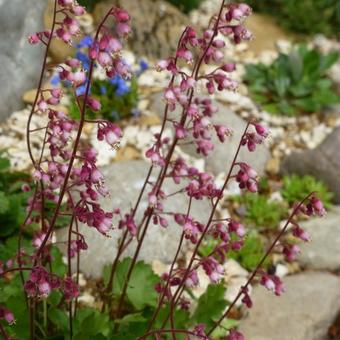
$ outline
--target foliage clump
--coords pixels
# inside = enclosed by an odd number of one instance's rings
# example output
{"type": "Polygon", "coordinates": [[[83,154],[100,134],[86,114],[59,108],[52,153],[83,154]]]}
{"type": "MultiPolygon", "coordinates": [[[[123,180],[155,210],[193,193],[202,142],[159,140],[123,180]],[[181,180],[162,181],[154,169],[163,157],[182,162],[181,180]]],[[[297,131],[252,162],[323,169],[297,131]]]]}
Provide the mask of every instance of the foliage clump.
{"type": "Polygon", "coordinates": [[[333,85],[331,80],[327,78],[327,72],[330,68],[338,59],[338,54],[334,52],[324,55],[316,49],[310,49],[304,45],[298,45],[288,54],[281,53],[278,57],[271,65],[257,64],[250,64],[246,65],[246,70],[245,81],[249,86],[250,94],[254,100],[270,113],[290,116],[318,112],[328,105],[339,102],[339,97],[333,89],[333,85]]]}
{"type": "Polygon", "coordinates": [[[332,199],[334,195],[329,189],[323,182],[316,179],[312,176],[309,175],[301,176],[295,174],[284,176],[283,181],[283,186],[281,190],[282,195],[286,201],[290,204],[292,204],[303,197],[306,192],[316,192],[318,196],[323,201],[324,205],[328,208],[332,205],[332,199]]]}
{"type": "Polygon", "coordinates": [[[340,28],[340,2],[337,0],[305,0],[301,1],[291,0],[250,0],[246,2],[252,6],[254,10],[272,15],[276,18],[279,25],[296,33],[310,35],[321,33],[327,36],[340,36],[340,30],[336,28],[340,28]]]}

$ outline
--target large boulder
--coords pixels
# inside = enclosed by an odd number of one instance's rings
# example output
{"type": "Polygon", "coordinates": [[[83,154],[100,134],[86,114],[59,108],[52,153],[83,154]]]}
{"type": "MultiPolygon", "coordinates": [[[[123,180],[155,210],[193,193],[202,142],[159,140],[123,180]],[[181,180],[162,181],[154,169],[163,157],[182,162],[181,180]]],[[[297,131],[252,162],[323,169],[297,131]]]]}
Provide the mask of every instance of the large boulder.
{"type": "Polygon", "coordinates": [[[46,0],[0,0],[0,80],[0,121],[5,119],[14,111],[19,109],[24,105],[21,99],[23,92],[28,90],[37,85],[41,66],[43,50],[41,46],[30,46],[26,38],[32,33],[44,29],[43,18],[43,12],[46,5],[46,0]]]}
{"type": "Polygon", "coordinates": [[[179,37],[186,25],[189,25],[189,19],[174,6],[163,0],[146,0],[138,1],[138,6],[136,0],[111,0],[96,5],[94,12],[94,19],[98,24],[113,4],[117,5],[127,10],[131,16],[131,21],[133,33],[132,37],[128,41],[133,51],[139,56],[146,56],[152,58],[165,58],[173,54],[176,49],[179,37]]]}
{"type": "Polygon", "coordinates": [[[302,252],[298,259],[301,265],[309,269],[322,270],[336,271],[340,272],[340,206],[329,211],[325,217],[321,219],[312,219],[307,222],[301,223],[301,226],[308,232],[311,237],[312,241],[301,245],[302,252]]]}
{"type": "Polygon", "coordinates": [[[244,334],[246,339],[257,340],[324,340],[328,339],[327,334],[328,329],[340,309],[340,278],[334,275],[328,273],[312,272],[307,272],[288,277],[284,279],[286,291],[281,297],[276,297],[261,286],[255,287],[252,297],[255,306],[249,310],[249,315],[241,322],[240,327],[244,334]]]}
{"type": "Polygon", "coordinates": [[[336,203],[340,203],[340,127],[338,127],[316,148],[312,150],[306,150],[302,152],[295,152],[288,156],[283,162],[281,171],[285,174],[289,174],[294,173],[302,175],[312,175],[326,184],[334,192],[335,196],[334,198],[336,203]]]}
{"type": "MultiPolygon", "coordinates": [[[[112,211],[113,208],[119,207],[123,213],[129,211],[134,206],[149,169],[149,164],[142,160],[135,160],[131,161],[124,161],[115,163],[102,169],[110,194],[110,198],[102,200],[102,207],[107,211],[112,211]]],[[[80,230],[84,236],[89,247],[86,251],[82,252],[80,264],[81,270],[87,275],[98,277],[102,274],[102,270],[105,265],[112,262],[117,252],[117,245],[118,241],[121,236],[121,231],[116,229],[111,233],[110,238],[103,236],[96,229],[81,225],[80,230]]],[[[181,235],[182,229],[174,222],[172,217],[168,217],[169,225],[166,229],[151,223],[146,236],[139,258],[149,262],[156,260],[161,261],[166,264],[171,263],[177,249],[181,235]]],[[[182,195],[176,195],[167,199],[165,207],[167,212],[175,212],[186,213],[188,206],[188,200],[182,195]]],[[[210,210],[210,203],[207,201],[194,201],[192,205],[191,214],[196,219],[203,223],[207,222],[210,210]]],[[[173,193],[180,188],[169,179],[165,181],[164,189],[167,194],[173,193]]],[[[144,196],[140,206],[140,212],[137,216],[137,221],[140,221],[143,212],[147,206],[147,202],[144,196]]],[[[127,249],[123,256],[132,256],[137,242],[133,242],[127,249]]],[[[67,230],[58,230],[58,240],[63,241],[67,240],[67,230]]],[[[154,182],[157,171],[156,172],[150,179],[154,182]]],[[[118,219],[114,219],[115,225],[118,219]]]]}

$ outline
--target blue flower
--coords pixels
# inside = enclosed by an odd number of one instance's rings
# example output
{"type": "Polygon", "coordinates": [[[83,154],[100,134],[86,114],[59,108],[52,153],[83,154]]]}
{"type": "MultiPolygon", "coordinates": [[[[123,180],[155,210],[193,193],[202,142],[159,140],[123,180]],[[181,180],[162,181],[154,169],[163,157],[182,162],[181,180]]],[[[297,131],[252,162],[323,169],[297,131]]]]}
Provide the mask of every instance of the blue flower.
{"type": "Polygon", "coordinates": [[[55,77],[54,75],[50,81],[51,84],[55,86],[57,85],[61,82],[59,74],[56,74],[55,77]]]}
{"type": "Polygon", "coordinates": [[[112,111],[111,113],[111,117],[116,120],[119,120],[119,116],[117,112],[116,111],[112,111]]]}
{"type": "Polygon", "coordinates": [[[100,91],[102,95],[105,95],[107,92],[107,90],[105,86],[103,85],[100,86],[100,91]]]}
{"type": "Polygon", "coordinates": [[[85,84],[80,86],[76,89],[76,94],[78,97],[84,95],[86,91],[86,86],[85,84]]]}
{"type": "Polygon", "coordinates": [[[117,96],[122,96],[127,93],[130,92],[130,88],[126,82],[122,77],[118,76],[114,76],[114,77],[110,79],[110,83],[117,88],[115,92],[117,96]]]}
{"type": "Polygon", "coordinates": [[[88,71],[90,67],[90,60],[88,56],[86,54],[79,51],[76,54],[76,58],[80,61],[81,61],[84,68],[84,69],[88,71]]]}
{"type": "MultiPolygon", "coordinates": [[[[84,84],[78,87],[77,87],[76,91],[76,95],[79,97],[80,96],[85,95],[86,90],[88,82],[88,79],[84,84]]],[[[90,86],[89,95],[91,92],[91,88],[90,86]]]]}
{"type": "Polygon", "coordinates": [[[142,59],[142,61],[141,59],[139,63],[140,69],[140,71],[141,73],[145,71],[149,68],[149,66],[147,62],[148,61],[146,61],[142,59]]]}
{"type": "Polygon", "coordinates": [[[86,47],[90,47],[93,43],[93,40],[91,36],[85,36],[77,45],[76,47],[79,49],[80,48],[86,47]]]}

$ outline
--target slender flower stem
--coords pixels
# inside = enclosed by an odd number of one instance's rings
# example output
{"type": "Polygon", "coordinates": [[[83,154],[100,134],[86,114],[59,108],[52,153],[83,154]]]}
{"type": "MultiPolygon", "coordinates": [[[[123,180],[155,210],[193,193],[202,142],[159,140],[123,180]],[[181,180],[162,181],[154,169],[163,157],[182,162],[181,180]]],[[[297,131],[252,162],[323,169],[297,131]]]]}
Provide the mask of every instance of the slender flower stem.
{"type": "Polygon", "coordinates": [[[281,238],[285,233],[288,227],[291,223],[296,214],[298,213],[301,207],[314,193],[314,191],[304,198],[293,210],[284,226],[273,242],[264,255],[248,279],[245,285],[240,290],[238,294],[225,312],[206,335],[210,335],[220,324],[228,315],[237,302],[241,297],[243,293],[252,282],[257,273],[273,250],[278,243],[281,238]]]}
{"type": "Polygon", "coordinates": [[[53,37],[56,23],[57,7],[57,0],[54,1],[54,6],[53,19],[50,34],[46,46],[44,58],[42,67],[36,95],[34,100],[30,114],[28,119],[26,131],[26,140],[28,152],[33,165],[35,166],[36,162],[33,156],[32,149],[31,151],[31,146],[30,135],[31,131],[30,127],[33,116],[35,112],[35,108],[38,101],[42,86],[42,84],[46,67],[48,54],[53,37]]]}
{"type": "MultiPolygon", "coordinates": [[[[178,256],[183,243],[185,234],[183,230],[181,237],[177,250],[177,251],[171,265],[167,281],[161,297],[155,312],[154,311],[153,317],[152,317],[148,327],[147,332],[150,331],[151,328],[161,308],[167,291],[169,286],[174,267],[177,261],[178,256]]],[[[189,215],[191,208],[192,198],[190,197],[188,210],[186,216],[187,219],[189,215]]]]}
{"type": "Polygon", "coordinates": [[[0,333],[3,337],[4,340],[10,340],[10,337],[9,337],[1,323],[0,324],[0,333]]]}

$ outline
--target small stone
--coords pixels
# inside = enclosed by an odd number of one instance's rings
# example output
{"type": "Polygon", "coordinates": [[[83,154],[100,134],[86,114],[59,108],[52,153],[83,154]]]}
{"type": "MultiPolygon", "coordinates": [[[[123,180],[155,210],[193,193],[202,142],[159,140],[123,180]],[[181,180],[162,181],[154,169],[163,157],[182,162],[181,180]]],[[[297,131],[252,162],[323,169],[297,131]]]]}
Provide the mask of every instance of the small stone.
{"type": "Polygon", "coordinates": [[[27,91],[23,94],[23,98],[22,96],[24,102],[28,104],[32,104],[34,103],[37,92],[36,88],[31,90],[27,91]]]}
{"type": "Polygon", "coordinates": [[[247,277],[249,273],[248,272],[248,271],[241,266],[238,262],[233,259],[229,259],[224,263],[225,276],[224,276],[227,283],[228,283],[231,278],[234,277],[247,277]]]}
{"type": "Polygon", "coordinates": [[[273,158],[269,160],[266,165],[266,170],[269,174],[274,175],[278,174],[280,170],[280,160],[277,158],[273,158]]]}
{"type": "Polygon", "coordinates": [[[87,306],[94,307],[95,305],[95,297],[88,293],[84,293],[79,296],[77,300],[78,302],[83,304],[87,306]]]}
{"type": "Polygon", "coordinates": [[[159,116],[152,114],[148,115],[141,115],[140,119],[139,120],[140,124],[144,126],[148,126],[159,125],[161,124],[161,120],[160,120],[159,116]]]}
{"type": "MultiPolygon", "coordinates": [[[[241,287],[245,285],[248,279],[245,277],[234,277],[229,280],[229,281],[227,285],[227,289],[225,295],[225,299],[230,302],[232,302],[236,297],[239,294],[241,287]]],[[[239,299],[236,304],[238,307],[242,305],[242,303],[240,299],[239,299]]],[[[248,286],[249,292],[250,296],[252,291],[252,286],[248,286]]]]}
{"type": "Polygon", "coordinates": [[[275,274],[280,277],[282,278],[283,277],[287,275],[288,273],[289,275],[289,270],[286,265],[281,264],[277,264],[275,274]]]}
{"type": "Polygon", "coordinates": [[[119,149],[116,154],[115,159],[117,161],[123,161],[136,159],[140,159],[141,157],[141,155],[139,151],[133,147],[129,146],[125,146],[125,147],[119,149]]]}

